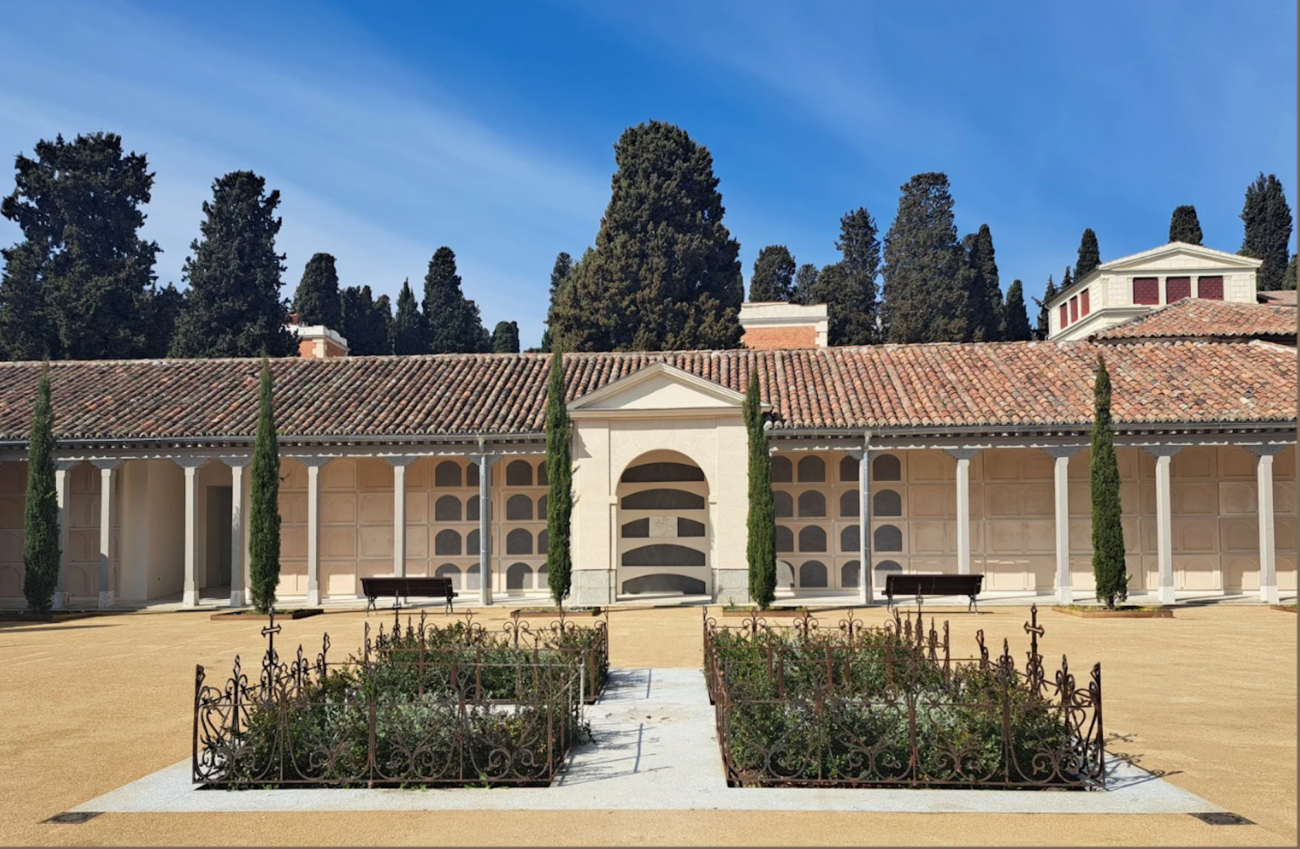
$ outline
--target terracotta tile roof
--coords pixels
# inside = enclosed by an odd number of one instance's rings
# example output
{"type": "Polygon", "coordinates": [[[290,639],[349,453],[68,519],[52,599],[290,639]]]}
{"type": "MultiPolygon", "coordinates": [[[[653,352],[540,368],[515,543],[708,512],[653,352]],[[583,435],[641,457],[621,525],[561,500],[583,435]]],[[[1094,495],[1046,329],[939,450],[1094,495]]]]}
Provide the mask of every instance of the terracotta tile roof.
{"type": "Polygon", "coordinates": [[[1294,340],[1297,333],[1297,309],[1293,306],[1239,303],[1185,298],[1174,303],[1096,333],[1091,338],[1104,341],[1170,338],[1195,339],[1243,339],[1257,338],[1294,340]]]}
{"type": "Polygon", "coordinates": [[[1297,290],[1269,290],[1257,292],[1257,300],[1261,303],[1265,303],[1296,306],[1297,302],[1297,290]]]}
{"type": "MultiPolygon", "coordinates": [[[[1100,346],[1085,342],[1045,343],[948,344],[761,351],[578,354],[566,356],[569,401],[658,361],[743,392],[751,369],[759,369],[763,398],[772,404],[772,426],[777,430],[1071,425],[1090,422],[1096,353],[1104,352],[1114,377],[1114,415],[1119,423],[1295,421],[1296,353],[1268,343],[1230,344],[1187,342],[1100,346]]],[[[522,354],[318,359],[287,358],[275,361],[278,430],[283,438],[536,434],[542,430],[549,356],[522,354]]],[[[151,361],[58,362],[51,365],[58,437],[70,441],[145,439],[247,439],[255,433],[258,360],[169,360],[151,361]]],[[[39,363],[0,363],[0,442],[26,439],[39,363]]]]}

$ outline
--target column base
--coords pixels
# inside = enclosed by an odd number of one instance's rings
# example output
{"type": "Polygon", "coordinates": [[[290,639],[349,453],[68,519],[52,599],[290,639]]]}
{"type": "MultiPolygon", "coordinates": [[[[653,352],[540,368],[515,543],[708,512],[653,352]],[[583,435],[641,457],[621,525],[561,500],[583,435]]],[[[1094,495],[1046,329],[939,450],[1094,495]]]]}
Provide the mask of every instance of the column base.
{"type": "Polygon", "coordinates": [[[52,607],[56,610],[62,610],[67,608],[69,600],[69,594],[65,591],[57,591],[53,594],[52,601],[52,607]]]}
{"type": "Polygon", "coordinates": [[[607,570],[573,570],[568,604],[575,606],[595,606],[612,604],[615,599],[612,583],[612,573],[607,570]]]}
{"type": "Polygon", "coordinates": [[[98,609],[104,609],[111,608],[114,603],[114,593],[111,591],[100,591],[98,598],[98,609]]]}
{"type": "Polygon", "coordinates": [[[1176,603],[1176,597],[1174,589],[1171,587],[1160,587],[1158,591],[1158,600],[1163,605],[1170,605],[1176,603]]]}
{"type": "Polygon", "coordinates": [[[1276,604],[1280,603],[1280,596],[1277,586],[1261,586],[1260,591],[1260,598],[1261,602],[1272,604],[1276,604]]]}
{"type": "Polygon", "coordinates": [[[318,589],[309,589],[307,592],[307,604],[310,606],[315,606],[320,604],[321,598],[320,593],[318,589]]]}
{"type": "Polygon", "coordinates": [[[198,589],[195,588],[183,589],[182,596],[182,606],[189,608],[198,607],[200,602],[200,594],[198,589]]]}
{"type": "Polygon", "coordinates": [[[243,592],[239,590],[232,590],[230,600],[230,607],[241,607],[246,606],[246,603],[243,592]]]}
{"type": "Polygon", "coordinates": [[[714,573],[714,601],[720,604],[734,604],[742,605],[750,602],[749,593],[749,577],[748,570],[730,569],[716,569],[714,573]]]}
{"type": "Polygon", "coordinates": [[[1072,587],[1057,587],[1056,592],[1057,602],[1062,605],[1068,605],[1073,604],[1073,592],[1072,587]]]}

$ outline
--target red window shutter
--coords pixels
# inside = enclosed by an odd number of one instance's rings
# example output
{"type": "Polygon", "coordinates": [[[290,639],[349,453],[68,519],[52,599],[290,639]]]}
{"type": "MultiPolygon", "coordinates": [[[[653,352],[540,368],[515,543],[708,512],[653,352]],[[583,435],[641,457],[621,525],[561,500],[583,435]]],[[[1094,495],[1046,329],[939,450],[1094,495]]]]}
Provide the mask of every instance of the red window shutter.
{"type": "Polygon", "coordinates": [[[1063,302],[1060,306],[1060,327],[1063,328],[1069,324],[1068,311],[1068,306],[1063,302]]]}
{"type": "Polygon", "coordinates": [[[1190,277],[1171,277],[1166,279],[1166,303],[1172,303],[1183,298],[1187,298],[1191,296],[1191,281],[1190,277]]]}
{"type": "Polygon", "coordinates": [[[1198,278],[1197,285],[1199,299],[1224,300],[1223,278],[1220,276],[1204,276],[1198,278]]]}
{"type": "Polygon", "coordinates": [[[1133,278],[1133,303],[1143,305],[1159,305],[1159,279],[1154,277],[1133,278]]]}
{"type": "Polygon", "coordinates": [[[1069,303],[1070,319],[1072,323],[1078,320],[1078,299],[1076,295],[1070,299],[1069,303]]]}
{"type": "Polygon", "coordinates": [[[1090,305],[1089,290],[1085,289],[1080,293],[1081,309],[1081,315],[1086,316],[1090,313],[1090,305]]]}

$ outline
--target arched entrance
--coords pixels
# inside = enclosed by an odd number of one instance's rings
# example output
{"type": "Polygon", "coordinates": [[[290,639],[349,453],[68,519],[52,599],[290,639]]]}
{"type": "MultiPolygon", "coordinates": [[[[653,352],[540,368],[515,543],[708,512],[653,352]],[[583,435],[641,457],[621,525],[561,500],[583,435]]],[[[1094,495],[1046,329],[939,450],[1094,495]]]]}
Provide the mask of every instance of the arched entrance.
{"type": "Polygon", "coordinates": [[[711,542],[708,503],[709,489],[703,470],[685,455],[672,451],[654,451],[637,458],[622,473],[616,491],[618,505],[615,512],[617,563],[616,593],[620,596],[673,595],[707,595],[713,591],[710,558],[711,542]]]}

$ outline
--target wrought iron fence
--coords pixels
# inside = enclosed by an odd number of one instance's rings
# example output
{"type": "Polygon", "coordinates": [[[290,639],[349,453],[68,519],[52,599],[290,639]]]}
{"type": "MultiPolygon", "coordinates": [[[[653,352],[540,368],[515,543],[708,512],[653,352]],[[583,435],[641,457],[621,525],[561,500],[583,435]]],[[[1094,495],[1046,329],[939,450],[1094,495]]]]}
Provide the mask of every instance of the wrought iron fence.
{"type": "Polygon", "coordinates": [[[891,786],[1036,789],[1091,789],[1105,786],[1100,663],[1083,682],[1077,681],[1065,657],[1049,681],[1037,644],[1044,631],[1034,606],[1025,627],[1031,642],[1021,669],[1005,639],[1001,655],[991,658],[982,629],[977,634],[978,656],[954,658],[947,624],[926,627],[921,613],[900,615],[897,609],[881,628],[869,628],[851,612],[830,629],[806,613],[786,628],[773,628],[757,613],[735,628],[721,627],[706,614],[703,623],[705,673],[730,786],[891,786]]]}
{"type": "Polygon", "coordinates": [[[237,656],[231,676],[220,686],[209,685],[203,665],[196,666],[192,766],[194,783],[225,788],[469,785],[490,786],[543,786],[550,783],[583,729],[582,702],[596,699],[608,674],[608,628],[605,619],[586,629],[562,617],[544,627],[513,616],[501,631],[489,631],[470,614],[447,626],[430,626],[422,615],[417,625],[409,616],[404,629],[396,613],[393,627],[372,632],[367,622],[361,654],[343,661],[330,660],[330,635],[324,635],[320,654],[308,659],[300,645],[294,658],[282,661],[274,643],[281,628],[272,621],[262,632],[268,643],[257,673],[245,672],[237,656]]]}

